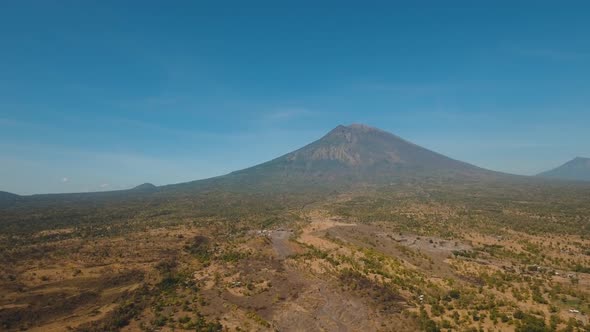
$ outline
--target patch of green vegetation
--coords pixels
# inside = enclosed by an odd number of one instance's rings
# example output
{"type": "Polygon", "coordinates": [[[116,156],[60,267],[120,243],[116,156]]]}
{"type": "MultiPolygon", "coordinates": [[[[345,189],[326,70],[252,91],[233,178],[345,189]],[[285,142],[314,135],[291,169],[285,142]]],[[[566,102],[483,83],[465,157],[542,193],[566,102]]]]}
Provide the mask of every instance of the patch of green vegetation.
{"type": "Polygon", "coordinates": [[[548,332],[552,331],[550,327],[546,325],[544,318],[537,317],[533,315],[525,313],[519,310],[512,315],[517,319],[516,327],[515,332],[548,332]]]}
{"type": "Polygon", "coordinates": [[[151,293],[148,287],[144,285],[144,286],[130,294],[127,299],[105,318],[97,322],[93,322],[82,325],[75,329],[76,331],[81,332],[115,331],[120,329],[125,326],[127,326],[132,319],[141,313],[148,303],[148,299],[151,293]]]}
{"type": "Polygon", "coordinates": [[[373,300],[379,307],[381,311],[391,313],[402,312],[402,303],[406,300],[393,290],[393,285],[385,285],[370,279],[361,273],[348,268],[346,268],[340,272],[339,279],[343,286],[347,289],[364,295],[373,300]]]}
{"type": "Polygon", "coordinates": [[[251,311],[247,313],[247,316],[248,318],[253,320],[260,325],[267,328],[270,328],[271,324],[255,312],[253,311],[251,311]]]}
{"type": "Polygon", "coordinates": [[[209,238],[201,235],[197,235],[190,241],[184,246],[185,250],[189,252],[192,255],[197,258],[204,263],[208,263],[211,259],[212,254],[210,247],[210,242],[211,242],[209,238]]]}
{"type": "Polygon", "coordinates": [[[477,258],[478,255],[476,251],[464,250],[454,250],[452,251],[453,255],[454,255],[458,257],[464,257],[468,258],[473,259],[477,258]]]}

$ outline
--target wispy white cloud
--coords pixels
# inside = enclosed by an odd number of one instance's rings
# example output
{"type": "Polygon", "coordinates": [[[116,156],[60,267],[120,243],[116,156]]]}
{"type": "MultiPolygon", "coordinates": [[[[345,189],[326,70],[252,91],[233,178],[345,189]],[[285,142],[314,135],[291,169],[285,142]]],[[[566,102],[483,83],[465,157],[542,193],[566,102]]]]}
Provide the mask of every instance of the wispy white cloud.
{"type": "Polygon", "coordinates": [[[115,117],[111,117],[103,119],[114,125],[123,125],[132,128],[154,132],[160,135],[198,141],[209,141],[227,140],[243,138],[245,136],[255,136],[255,134],[218,132],[199,130],[192,130],[176,128],[162,125],[157,123],[134,119],[115,117]]]}
{"type": "Polygon", "coordinates": [[[38,126],[37,124],[33,124],[31,123],[13,119],[7,118],[0,118],[0,126],[13,127],[27,127],[38,126]]]}
{"type": "Polygon", "coordinates": [[[459,84],[455,82],[419,82],[415,83],[405,82],[368,82],[362,83],[357,86],[358,89],[384,93],[409,96],[429,96],[444,94],[460,90],[464,88],[466,84],[459,84]]]}
{"type": "Polygon", "coordinates": [[[3,118],[0,118],[0,126],[13,126],[18,125],[18,121],[17,123],[15,120],[3,118]]]}
{"type": "Polygon", "coordinates": [[[590,58],[590,54],[568,50],[555,49],[547,48],[515,48],[513,52],[521,56],[530,57],[542,58],[554,61],[572,61],[586,59],[590,58]]]}
{"type": "Polygon", "coordinates": [[[67,177],[63,177],[61,180],[62,183],[65,183],[69,181],[69,178],[67,177]]]}
{"type": "Polygon", "coordinates": [[[314,114],[314,112],[307,108],[301,107],[288,107],[284,108],[279,108],[265,114],[265,118],[269,120],[284,120],[302,117],[310,116],[314,114]]]}
{"type": "Polygon", "coordinates": [[[437,84],[425,83],[421,84],[399,83],[394,83],[390,84],[384,83],[376,83],[374,84],[367,84],[363,87],[370,89],[379,91],[400,93],[407,94],[427,94],[436,93],[449,90],[455,87],[448,84],[437,84]]]}
{"type": "Polygon", "coordinates": [[[100,184],[99,187],[103,189],[108,188],[110,185],[107,183],[102,183],[104,184],[100,184]]]}
{"type": "Polygon", "coordinates": [[[155,96],[146,96],[146,97],[134,99],[120,100],[114,101],[110,103],[111,105],[126,109],[139,110],[143,111],[148,110],[159,109],[163,107],[169,108],[169,107],[178,105],[181,101],[181,97],[155,96]]]}
{"type": "MultiPolygon", "coordinates": [[[[50,130],[55,129],[55,126],[43,123],[39,123],[30,121],[24,121],[19,119],[7,118],[0,118],[0,127],[6,127],[22,129],[31,130],[50,130]]],[[[0,109],[2,106],[0,104],[0,109]]]]}

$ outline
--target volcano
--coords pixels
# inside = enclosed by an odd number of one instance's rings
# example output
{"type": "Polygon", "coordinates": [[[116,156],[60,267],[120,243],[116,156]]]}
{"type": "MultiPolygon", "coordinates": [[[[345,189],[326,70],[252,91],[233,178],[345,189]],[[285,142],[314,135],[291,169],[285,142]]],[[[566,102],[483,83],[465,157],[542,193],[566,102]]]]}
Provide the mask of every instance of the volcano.
{"type": "Polygon", "coordinates": [[[196,181],[185,184],[216,186],[223,188],[258,189],[262,188],[275,189],[300,188],[315,186],[330,188],[354,185],[382,185],[402,181],[439,180],[463,180],[491,178],[501,174],[453,159],[414,144],[386,131],[360,124],[354,124],[347,126],[339,125],[321,138],[299,149],[267,162],[222,176],[206,180],[196,181]]]}

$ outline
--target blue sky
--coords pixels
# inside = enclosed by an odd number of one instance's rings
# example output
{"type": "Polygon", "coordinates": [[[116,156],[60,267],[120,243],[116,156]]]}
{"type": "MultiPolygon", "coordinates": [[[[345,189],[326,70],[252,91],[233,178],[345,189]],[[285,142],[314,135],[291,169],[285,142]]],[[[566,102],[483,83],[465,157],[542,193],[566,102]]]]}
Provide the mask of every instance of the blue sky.
{"type": "Polygon", "coordinates": [[[576,156],[590,156],[590,33],[589,6],[585,2],[501,1],[419,1],[402,3],[394,1],[159,1],[16,1],[0,3],[0,189],[22,194],[108,190],[126,188],[145,182],[168,184],[219,175],[265,161],[307,144],[339,124],[364,123],[384,129],[431,149],[486,168],[520,174],[533,174],[556,166],[576,156]]]}

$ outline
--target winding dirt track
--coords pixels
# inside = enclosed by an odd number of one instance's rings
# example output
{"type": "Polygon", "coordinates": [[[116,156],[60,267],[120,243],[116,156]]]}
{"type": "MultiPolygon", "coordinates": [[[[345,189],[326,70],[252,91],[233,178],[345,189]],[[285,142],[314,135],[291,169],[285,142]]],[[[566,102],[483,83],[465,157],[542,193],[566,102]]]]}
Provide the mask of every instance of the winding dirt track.
{"type": "Polygon", "coordinates": [[[274,249],[277,254],[279,260],[283,260],[290,255],[294,253],[290,246],[288,242],[289,238],[293,233],[289,231],[278,230],[271,232],[270,237],[274,249]]]}
{"type": "MultiPolygon", "coordinates": [[[[374,331],[380,328],[368,317],[374,317],[375,313],[360,299],[353,295],[344,292],[329,280],[325,280],[319,275],[301,270],[289,264],[285,264],[285,268],[289,271],[290,278],[298,279],[300,287],[300,293],[296,299],[285,304],[273,320],[277,327],[282,331],[336,331],[340,332],[355,331],[374,331]]],[[[302,235],[297,239],[301,242],[323,248],[327,246],[333,246],[333,244],[318,236],[319,232],[336,226],[351,225],[335,222],[330,220],[316,219],[307,227],[303,229],[302,235]]],[[[279,259],[283,260],[295,252],[288,241],[292,233],[288,231],[274,231],[269,234],[274,249],[279,259]]]]}

